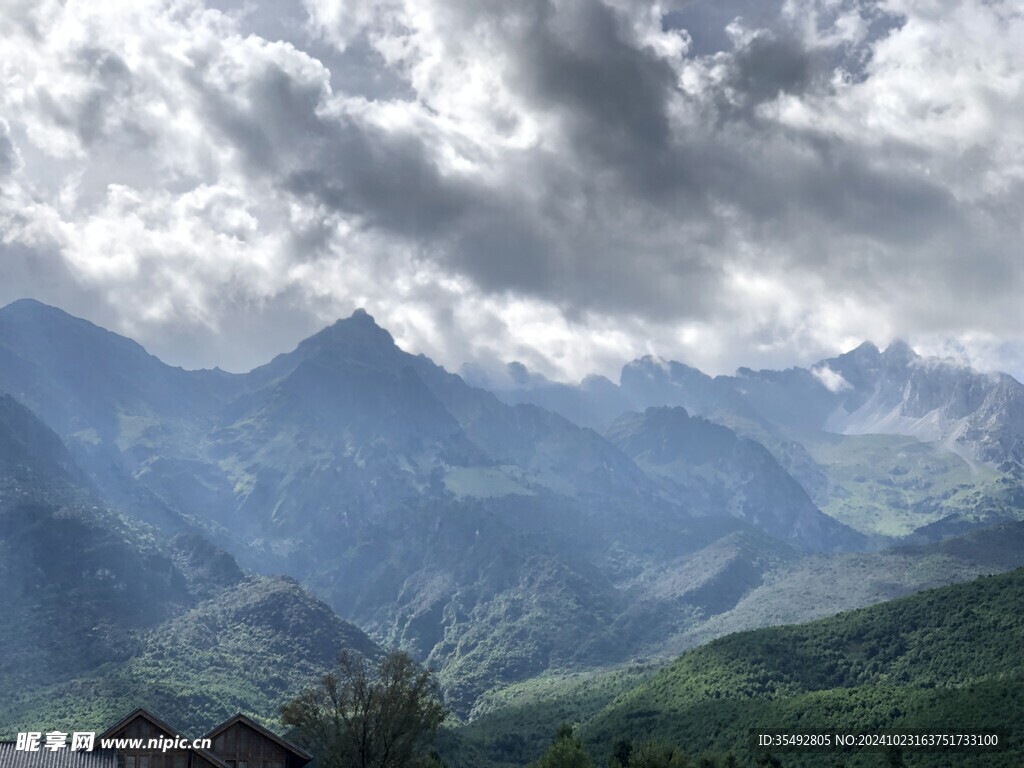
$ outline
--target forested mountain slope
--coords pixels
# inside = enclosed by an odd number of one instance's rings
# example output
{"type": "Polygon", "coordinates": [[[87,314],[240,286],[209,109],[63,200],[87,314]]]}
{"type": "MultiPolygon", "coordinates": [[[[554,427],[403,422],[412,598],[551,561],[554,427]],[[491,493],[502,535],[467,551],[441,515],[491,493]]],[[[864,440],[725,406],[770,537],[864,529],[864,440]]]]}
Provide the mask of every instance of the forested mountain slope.
{"type": "Polygon", "coordinates": [[[279,704],[325,670],[343,647],[374,657],[381,650],[369,638],[291,580],[245,575],[229,555],[197,534],[181,534],[169,540],[154,529],[103,505],[57,436],[10,396],[0,396],[0,592],[4,597],[5,621],[0,636],[0,736],[42,728],[101,729],[138,705],[150,706],[196,733],[240,709],[273,719],[279,704]]]}
{"type": "MultiPolygon", "coordinates": [[[[1001,731],[1006,752],[987,757],[971,752],[955,755],[956,765],[1018,765],[1024,752],[1019,726],[1024,713],[1017,691],[1024,677],[1024,618],[1018,608],[1024,603],[1024,569],[934,590],[804,625],[781,627],[731,635],[684,654],[668,668],[621,695],[584,725],[583,734],[596,750],[607,749],[620,736],[635,739],[653,738],[677,743],[694,753],[707,749],[746,751],[748,729],[766,727],[828,732],[878,732],[882,730],[920,728],[936,732],[1001,731]]],[[[828,765],[822,756],[804,752],[780,756],[784,765],[828,765]]],[[[922,756],[905,749],[909,765],[938,765],[935,756],[922,756]]]]}

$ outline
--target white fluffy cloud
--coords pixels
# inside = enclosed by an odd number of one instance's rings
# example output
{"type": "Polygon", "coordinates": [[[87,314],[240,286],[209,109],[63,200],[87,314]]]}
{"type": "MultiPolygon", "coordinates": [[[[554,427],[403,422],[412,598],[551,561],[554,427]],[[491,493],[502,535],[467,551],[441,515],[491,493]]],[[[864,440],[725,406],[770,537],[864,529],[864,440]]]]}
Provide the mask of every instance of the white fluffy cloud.
{"type": "Polygon", "coordinates": [[[364,305],[405,344],[451,366],[519,359],[550,376],[577,377],[593,369],[612,374],[624,360],[649,352],[713,369],[807,362],[871,337],[883,343],[896,334],[935,348],[955,348],[989,366],[1015,367],[1021,358],[1021,265],[1017,255],[1024,161],[1022,17],[1011,2],[908,0],[794,0],[716,5],[628,0],[480,0],[306,0],[303,9],[229,0],[123,0],[116,2],[11,2],[0,8],[0,270],[0,301],[32,295],[131,334],[172,363],[244,368],[261,362],[327,321],[364,305]]]}

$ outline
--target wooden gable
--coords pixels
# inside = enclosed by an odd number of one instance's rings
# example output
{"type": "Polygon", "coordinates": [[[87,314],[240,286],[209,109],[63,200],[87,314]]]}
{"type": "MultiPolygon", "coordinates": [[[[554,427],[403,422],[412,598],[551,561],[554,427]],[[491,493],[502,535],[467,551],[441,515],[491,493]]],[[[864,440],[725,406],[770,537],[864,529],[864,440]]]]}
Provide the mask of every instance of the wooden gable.
{"type": "Polygon", "coordinates": [[[212,740],[211,750],[230,768],[302,768],[311,760],[311,756],[300,748],[285,741],[275,734],[244,715],[239,714],[214,729],[205,737],[212,740]]]}
{"type": "Polygon", "coordinates": [[[98,742],[107,739],[120,739],[139,740],[136,745],[126,745],[116,748],[117,758],[117,768],[227,768],[218,758],[206,750],[191,748],[177,749],[160,746],[160,739],[175,739],[180,734],[159,718],[140,707],[96,738],[98,742]],[[155,740],[156,746],[151,746],[151,740],[155,740]]]}
{"type": "Polygon", "coordinates": [[[174,738],[176,733],[158,718],[142,709],[136,709],[131,713],[99,736],[100,739],[150,739],[163,737],[174,738]]]}

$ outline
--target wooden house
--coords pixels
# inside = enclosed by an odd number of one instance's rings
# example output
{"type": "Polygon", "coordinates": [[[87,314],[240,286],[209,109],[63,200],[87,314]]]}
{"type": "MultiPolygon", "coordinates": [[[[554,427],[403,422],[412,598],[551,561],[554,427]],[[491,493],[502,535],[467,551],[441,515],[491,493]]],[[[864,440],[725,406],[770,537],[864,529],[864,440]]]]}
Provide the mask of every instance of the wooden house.
{"type": "Polygon", "coordinates": [[[95,749],[91,751],[73,751],[69,749],[25,751],[17,750],[14,742],[0,742],[0,768],[303,768],[311,761],[312,756],[281,738],[252,719],[239,713],[218,726],[196,742],[208,744],[209,748],[191,746],[192,742],[154,714],[139,707],[95,738],[95,749]],[[121,740],[107,749],[101,746],[108,740],[121,740]]]}
{"type": "Polygon", "coordinates": [[[208,750],[195,748],[176,749],[150,746],[151,740],[182,738],[180,734],[166,723],[145,709],[138,708],[96,737],[98,743],[106,739],[142,740],[137,746],[122,746],[117,749],[117,768],[227,768],[226,764],[208,750]]]}
{"type": "Polygon", "coordinates": [[[98,742],[103,739],[140,739],[143,746],[118,749],[117,768],[303,768],[313,757],[300,748],[289,743],[247,716],[239,713],[219,725],[202,738],[210,748],[163,749],[149,747],[150,740],[163,738],[172,740],[180,736],[173,728],[147,710],[138,708],[96,738],[98,742]]]}

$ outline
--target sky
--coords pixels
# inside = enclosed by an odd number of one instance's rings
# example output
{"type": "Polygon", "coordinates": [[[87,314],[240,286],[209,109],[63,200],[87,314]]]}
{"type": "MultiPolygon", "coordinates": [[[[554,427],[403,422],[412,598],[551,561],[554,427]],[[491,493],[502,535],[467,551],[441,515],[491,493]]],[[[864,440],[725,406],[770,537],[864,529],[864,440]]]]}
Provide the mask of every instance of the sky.
{"type": "Polygon", "coordinates": [[[362,306],[409,351],[425,353],[454,371],[466,364],[496,368],[514,359],[554,379],[575,380],[592,371],[614,376],[624,362],[648,353],[679,360],[712,372],[806,364],[871,340],[906,339],[920,352],[953,356],[984,368],[1024,374],[1022,221],[1024,205],[1024,12],[1016,0],[412,0],[65,0],[6,0],[0,7],[0,303],[31,296],[129,336],[172,365],[247,370],[362,306]]]}

